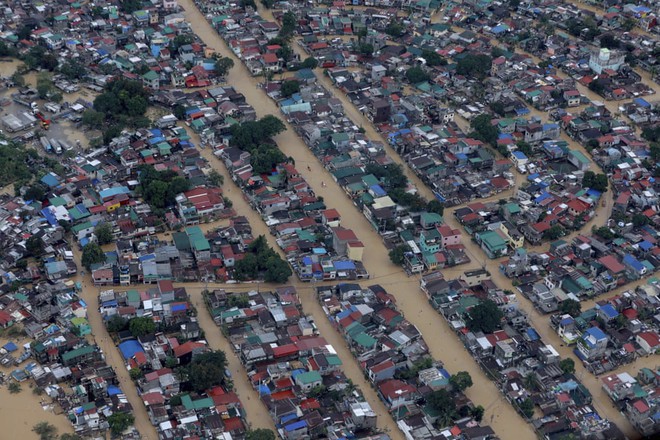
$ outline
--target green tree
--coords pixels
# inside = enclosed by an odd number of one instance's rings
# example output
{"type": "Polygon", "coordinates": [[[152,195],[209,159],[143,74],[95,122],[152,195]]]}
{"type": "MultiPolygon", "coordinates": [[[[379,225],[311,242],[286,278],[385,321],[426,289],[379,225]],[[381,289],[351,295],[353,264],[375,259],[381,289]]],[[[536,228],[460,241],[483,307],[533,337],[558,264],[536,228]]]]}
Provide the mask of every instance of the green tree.
{"type": "Polygon", "coordinates": [[[470,124],[474,132],[470,135],[473,137],[491,145],[492,146],[496,145],[499,134],[499,130],[497,126],[493,125],[491,116],[485,114],[481,114],[473,119],[470,124]]]}
{"type": "Polygon", "coordinates": [[[224,176],[220,174],[217,170],[213,169],[209,174],[208,177],[209,181],[213,186],[220,187],[224,185],[224,176]]]}
{"type": "Polygon", "coordinates": [[[318,61],[316,58],[309,56],[311,57],[308,57],[302,62],[301,67],[304,68],[314,69],[319,65],[318,61]]]}
{"type": "Polygon", "coordinates": [[[430,79],[429,75],[419,66],[415,66],[409,68],[406,72],[406,79],[412,84],[417,84],[426,81],[430,79]]]}
{"type": "Polygon", "coordinates": [[[114,436],[119,436],[131,426],[133,425],[134,421],[134,416],[129,413],[120,412],[116,412],[107,418],[113,437],[114,436]]]}
{"type": "Polygon", "coordinates": [[[9,383],[8,388],[10,394],[17,394],[21,392],[22,390],[20,383],[12,381],[12,382],[9,383]]]}
{"type": "Polygon", "coordinates": [[[388,24],[385,29],[385,33],[391,36],[391,37],[398,38],[404,35],[406,31],[405,27],[397,19],[393,18],[388,24]]]}
{"type": "Polygon", "coordinates": [[[106,262],[106,257],[104,252],[98,244],[93,242],[87,244],[83,249],[81,261],[84,267],[85,267],[89,270],[91,266],[97,264],[106,262]]]}
{"type": "Polygon", "coordinates": [[[246,440],[275,440],[276,438],[274,432],[268,429],[259,428],[254,430],[248,430],[245,437],[246,440]]]}
{"type": "Polygon", "coordinates": [[[189,383],[193,390],[201,393],[216,385],[220,385],[224,380],[224,371],[227,365],[225,353],[219,350],[211,351],[195,356],[188,367],[186,367],[187,378],[189,383]]]}
{"type": "Polygon", "coordinates": [[[632,222],[635,227],[640,227],[645,225],[649,223],[649,218],[643,214],[634,214],[632,218],[632,222]]]}
{"type": "Polygon", "coordinates": [[[483,418],[485,411],[484,407],[480,405],[477,406],[472,408],[471,411],[471,415],[477,422],[481,422],[483,418]]]}
{"type": "Polygon", "coordinates": [[[457,74],[471,77],[477,79],[482,79],[486,77],[490,71],[492,63],[492,59],[490,56],[479,54],[480,55],[468,54],[462,58],[457,62],[456,71],[457,74]]]}
{"type": "Polygon", "coordinates": [[[439,413],[439,424],[443,426],[449,425],[457,416],[457,410],[455,402],[451,394],[446,389],[441,389],[431,393],[426,399],[428,405],[433,409],[439,413]]]}
{"type": "Polygon", "coordinates": [[[138,368],[133,368],[129,370],[129,374],[132,380],[135,381],[136,381],[144,376],[144,374],[142,370],[138,368]]]}
{"type": "Polygon", "coordinates": [[[485,299],[475,306],[468,310],[467,325],[472,332],[479,331],[489,334],[500,328],[501,322],[504,315],[496,303],[489,299],[485,299]]]}
{"type": "Polygon", "coordinates": [[[110,223],[100,223],[95,227],[94,232],[100,245],[103,245],[111,243],[114,241],[113,231],[112,227],[110,223]]]}
{"type": "Polygon", "coordinates": [[[295,93],[296,93],[300,91],[300,85],[298,81],[296,80],[287,80],[282,83],[280,91],[283,97],[289,97],[295,93]]]}
{"type": "Polygon", "coordinates": [[[268,258],[265,264],[266,265],[264,278],[266,282],[283,283],[287,282],[289,278],[292,274],[292,271],[288,263],[281,258],[277,255],[275,255],[269,258],[268,258]]]}
{"type": "Polygon", "coordinates": [[[543,233],[543,238],[547,240],[556,240],[563,236],[565,232],[564,228],[560,225],[556,224],[557,225],[554,225],[548,229],[543,233]]]}
{"type": "Polygon", "coordinates": [[[156,325],[153,320],[149,317],[136,317],[129,320],[129,330],[134,337],[138,337],[147,335],[155,333],[156,329],[156,325]]]}
{"type": "Polygon", "coordinates": [[[438,200],[433,200],[429,201],[426,208],[427,212],[433,213],[437,214],[441,216],[444,214],[444,204],[438,200]]]}
{"type": "Polygon", "coordinates": [[[403,244],[396,247],[389,251],[389,257],[392,263],[399,266],[403,265],[405,261],[405,254],[411,250],[407,245],[403,244]]]}
{"type": "Polygon", "coordinates": [[[43,253],[43,242],[40,237],[36,236],[37,235],[33,235],[26,240],[26,249],[29,254],[34,257],[40,257],[43,253]]]}
{"type": "Polygon", "coordinates": [[[40,440],[57,440],[57,428],[53,425],[45,421],[42,421],[33,426],[32,431],[38,435],[40,440]]]}
{"type": "Polygon", "coordinates": [[[561,302],[559,308],[559,312],[563,314],[568,314],[572,316],[572,317],[576,317],[580,315],[581,311],[581,303],[578,301],[569,298],[561,302]]]}
{"type": "Polygon", "coordinates": [[[373,54],[374,50],[374,46],[371,44],[363,42],[362,42],[357,45],[357,51],[361,54],[366,56],[370,56],[373,54]]]}
{"type": "Polygon", "coordinates": [[[222,57],[217,59],[214,65],[214,70],[217,75],[224,77],[229,73],[230,69],[234,67],[234,62],[231,58],[227,57],[222,57]]]}
{"type": "Polygon", "coordinates": [[[529,157],[531,156],[533,152],[532,147],[530,144],[526,142],[521,140],[516,143],[517,149],[522,152],[525,156],[529,157]]]}
{"type": "Polygon", "coordinates": [[[185,120],[186,114],[186,109],[183,105],[179,104],[176,104],[173,109],[173,113],[176,118],[180,120],[185,120]]]}
{"type": "Polygon", "coordinates": [[[422,58],[424,58],[426,62],[426,65],[431,67],[447,65],[448,64],[447,60],[436,52],[431,50],[422,50],[422,58]]]}
{"type": "Polygon", "coordinates": [[[38,184],[31,185],[26,191],[24,195],[25,200],[43,201],[45,194],[45,189],[43,185],[36,183],[38,184]]]}
{"type": "Polygon", "coordinates": [[[12,82],[18,87],[24,87],[25,85],[25,80],[24,76],[17,71],[11,76],[11,78],[12,82]]]}
{"type": "Polygon", "coordinates": [[[573,359],[571,358],[565,358],[560,361],[559,365],[562,371],[566,374],[571,374],[575,373],[575,363],[573,359]]]}
{"type": "Polygon", "coordinates": [[[519,404],[519,406],[520,410],[525,417],[529,419],[530,418],[534,415],[534,405],[533,401],[529,398],[528,398],[524,400],[519,404]]]}
{"type": "Polygon", "coordinates": [[[61,65],[59,69],[60,73],[70,80],[78,80],[83,78],[87,74],[86,67],[75,59],[68,59],[61,65]]]}
{"type": "Polygon", "coordinates": [[[296,29],[296,25],[297,21],[295,14],[291,11],[287,11],[282,17],[282,24],[280,30],[278,34],[279,37],[285,40],[289,40],[293,35],[296,29]]]}
{"type": "Polygon", "coordinates": [[[450,383],[455,390],[462,392],[473,385],[473,381],[468,371],[460,371],[459,372],[451,376],[449,380],[450,383]]]}
{"type": "Polygon", "coordinates": [[[107,321],[106,325],[108,332],[113,333],[117,333],[122,331],[126,329],[128,325],[128,320],[124,318],[119,315],[115,314],[107,321]]]}

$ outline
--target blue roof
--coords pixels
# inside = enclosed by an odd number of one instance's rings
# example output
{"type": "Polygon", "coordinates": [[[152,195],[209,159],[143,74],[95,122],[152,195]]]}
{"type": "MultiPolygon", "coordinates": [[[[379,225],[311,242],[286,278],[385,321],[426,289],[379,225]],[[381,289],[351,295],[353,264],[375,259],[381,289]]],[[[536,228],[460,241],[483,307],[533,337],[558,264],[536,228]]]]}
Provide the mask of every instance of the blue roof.
{"type": "Polygon", "coordinates": [[[645,268],[646,267],[633,256],[629,254],[627,254],[622,259],[623,263],[631,267],[636,271],[642,272],[645,268]]]}
{"type": "Polygon", "coordinates": [[[327,250],[326,249],[321,247],[322,248],[313,248],[312,250],[313,254],[318,255],[323,255],[327,254],[327,250]]]}
{"type": "Polygon", "coordinates": [[[520,108],[516,108],[515,111],[517,115],[524,115],[530,113],[530,110],[526,107],[518,107],[520,108]]]}
{"type": "Polygon", "coordinates": [[[354,262],[352,261],[335,261],[334,264],[335,269],[340,270],[354,270],[356,267],[354,262]]]}
{"type": "Polygon", "coordinates": [[[187,304],[183,303],[179,304],[176,304],[172,305],[171,310],[172,312],[176,312],[183,311],[187,310],[187,304]]]}
{"type": "Polygon", "coordinates": [[[565,318],[560,321],[560,325],[561,325],[565,326],[570,324],[574,322],[574,320],[572,317],[569,317],[565,318]]]}
{"type": "Polygon", "coordinates": [[[610,304],[606,304],[602,306],[601,305],[600,310],[609,318],[616,318],[619,314],[615,308],[610,304]]]}
{"type": "Polygon", "coordinates": [[[41,178],[41,182],[45,184],[50,187],[54,187],[58,185],[59,183],[59,177],[55,174],[51,172],[47,174],[41,178]]]}
{"type": "Polygon", "coordinates": [[[527,156],[521,151],[515,151],[511,154],[518,159],[527,159],[527,156]]]}
{"type": "Polygon", "coordinates": [[[651,104],[647,101],[642,98],[636,98],[632,101],[636,104],[642,107],[649,108],[651,107],[651,104]]]}
{"type": "Polygon", "coordinates": [[[503,25],[500,25],[493,27],[491,30],[492,33],[497,34],[501,33],[507,30],[508,28],[508,26],[503,25]]]}
{"type": "Polygon", "coordinates": [[[593,336],[596,340],[600,340],[608,338],[607,337],[603,331],[600,328],[596,327],[590,327],[585,333],[585,339],[589,336],[593,336]]]}
{"type": "Polygon", "coordinates": [[[114,187],[99,191],[99,196],[102,198],[112,197],[121,194],[126,194],[130,192],[130,191],[127,187],[123,186],[117,186],[119,187],[114,187]]]}
{"type": "Polygon", "coordinates": [[[593,199],[598,199],[602,196],[602,192],[590,188],[587,192],[587,195],[593,199]]]}
{"type": "Polygon", "coordinates": [[[552,196],[549,193],[545,192],[543,192],[534,200],[536,204],[540,203],[550,197],[552,196]]]}
{"type": "Polygon", "coordinates": [[[137,258],[141,262],[155,259],[155,255],[153,254],[146,254],[148,255],[143,255],[137,258]]]}
{"type": "Polygon", "coordinates": [[[120,388],[114,385],[109,385],[107,389],[107,394],[110,396],[120,394],[122,394],[122,392],[120,388]]]}
{"type": "Polygon", "coordinates": [[[527,334],[530,339],[530,341],[535,341],[540,339],[540,337],[539,335],[534,328],[528,327],[526,331],[527,334]]]}
{"type": "Polygon", "coordinates": [[[442,368],[438,368],[438,370],[442,375],[443,377],[447,378],[447,379],[451,377],[451,375],[446,369],[442,368]]]}
{"type": "Polygon", "coordinates": [[[263,384],[262,383],[259,387],[259,391],[260,395],[269,395],[271,394],[270,390],[267,385],[263,384]]]}
{"type": "Polygon", "coordinates": [[[281,424],[284,424],[293,420],[297,419],[298,417],[296,413],[292,413],[282,417],[280,421],[281,424]]]}
{"type": "Polygon", "coordinates": [[[651,249],[653,246],[653,244],[646,240],[644,240],[638,244],[639,248],[643,250],[643,251],[647,251],[651,249]]]}
{"type": "Polygon", "coordinates": [[[336,315],[336,318],[338,321],[347,317],[353,312],[351,309],[345,309],[347,310],[343,310],[336,315]]]}
{"type": "Polygon", "coordinates": [[[289,432],[297,430],[303,428],[307,426],[307,422],[305,420],[301,420],[290,424],[285,426],[285,430],[289,432]]]}
{"type": "Polygon", "coordinates": [[[10,341],[2,347],[6,350],[8,351],[6,352],[13,352],[17,350],[18,348],[15,343],[14,343],[10,341]]]}
{"type": "Polygon", "coordinates": [[[140,352],[144,352],[143,348],[137,340],[129,340],[119,344],[119,348],[125,360],[132,358],[136,353],[140,352]]]}
{"type": "Polygon", "coordinates": [[[51,226],[55,226],[59,224],[55,216],[48,208],[45,208],[41,210],[41,213],[51,226]]]}
{"type": "Polygon", "coordinates": [[[372,185],[370,188],[376,197],[383,197],[387,195],[387,192],[379,185],[372,185]]]}
{"type": "Polygon", "coordinates": [[[307,256],[302,258],[302,263],[305,265],[310,265],[312,264],[312,260],[311,257],[307,256]]]}

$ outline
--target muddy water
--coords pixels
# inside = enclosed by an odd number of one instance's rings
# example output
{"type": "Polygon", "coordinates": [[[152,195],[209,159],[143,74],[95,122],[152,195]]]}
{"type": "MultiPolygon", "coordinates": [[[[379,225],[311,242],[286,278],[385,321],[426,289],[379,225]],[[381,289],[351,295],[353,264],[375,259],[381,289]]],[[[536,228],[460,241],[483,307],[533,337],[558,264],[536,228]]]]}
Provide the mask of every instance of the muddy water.
{"type": "MultiPolygon", "coordinates": [[[[52,405],[47,405],[46,409],[42,408],[40,401],[43,400],[49,404],[51,399],[47,395],[37,396],[29,386],[29,381],[21,382],[22,392],[15,394],[10,394],[6,386],[0,386],[0,424],[2,427],[2,433],[0,436],[4,439],[36,439],[37,435],[32,430],[33,426],[43,421],[47,422],[53,425],[57,428],[58,434],[69,433],[73,432],[72,427],[64,414],[57,415],[53,412],[52,405]]],[[[6,373],[9,371],[2,369],[6,373]]]]}
{"type": "MultiPolygon", "coordinates": [[[[323,196],[330,206],[337,208],[341,213],[343,226],[353,229],[367,248],[364,261],[365,265],[372,275],[372,281],[380,284],[397,296],[398,304],[407,317],[422,331],[434,357],[443,361],[450,371],[467,370],[472,375],[475,385],[467,392],[471,399],[487,408],[485,419],[502,438],[534,438],[532,430],[501,397],[495,386],[488,380],[438,314],[421,302],[417,279],[406,277],[401,269],[392,265],[381,239],[339,187],[333,183],[322,187],[322,183],[331,182],[331,176],[289,127],[288,131],[280,135],[276,140],[285,154],[293,157],[303,175],[319,195],[323,196]],[[308,165],[312,171],[306,170],[308,165]]],[[[247,101],[255,107],[260,117],[267,114],[279,115],[278,109],[258,88],[257,80],[251,77],[240,61],[234,58],[236,65],[229,73],[227,80],[246,96],[247,101]]],[[[193,25],[198,35],[211,47],[215,48],[224,56],[233,56],[227,49],[224,43],[189,0],[183,0],[178,3],[185,9],[187,18],[193,25]]],[[[362,372],[347,351],[343,342],[339,339],[335,346],[340,352],[347,376],[361,385],[362,372]]],[[[257,234],[257,225],[264,225],[250,208],[245,212],[237,203],[237,197],[232,197],[236,211],[240,214],[248,216],[257,234]]],[[[401,436],[391,417],[379,417],[379,427],[389,429],[390,434],[397,438],[401,436]]],[[[383,406],[368,386],[360,386],[378,413],[385,413],[383,406]]],[[[303,292],[306,310],[317,310],[308,300],[303,292]]],[[[323,335],[330,340],[333,334],[331,329],[323,335]]],[[[324,321],[324,317],[315,314],[317,323],[324,321]]]]}

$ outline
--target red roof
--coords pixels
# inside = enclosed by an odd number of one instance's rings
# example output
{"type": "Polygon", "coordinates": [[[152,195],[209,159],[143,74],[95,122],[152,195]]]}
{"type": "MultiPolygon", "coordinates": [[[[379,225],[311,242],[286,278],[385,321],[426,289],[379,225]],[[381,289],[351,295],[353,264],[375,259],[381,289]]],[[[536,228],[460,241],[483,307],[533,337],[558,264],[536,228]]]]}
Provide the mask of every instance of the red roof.
{"type": "Polygon", "coordinates": [[[598,261],[606,267],[606,269],[615,274],[625,271],[625,267],[618,261],[616,257],[612,255],[601,257],[598,261]]]}
{"type": "Polygon", "coordinates": [[[273,354],[275,358],[282,357],[290,356],[294,355],[298,353],[298,347],[294,344],[287,344],[285,345],[279,346],[273,348],[273,354]]]}
{"type": "Polygon", "coordinates": [[[278,62],[278,58],[276,54],[272,53],[264,53],[262,57],[263,61],[268,64],[275,64],[278,62]]]}

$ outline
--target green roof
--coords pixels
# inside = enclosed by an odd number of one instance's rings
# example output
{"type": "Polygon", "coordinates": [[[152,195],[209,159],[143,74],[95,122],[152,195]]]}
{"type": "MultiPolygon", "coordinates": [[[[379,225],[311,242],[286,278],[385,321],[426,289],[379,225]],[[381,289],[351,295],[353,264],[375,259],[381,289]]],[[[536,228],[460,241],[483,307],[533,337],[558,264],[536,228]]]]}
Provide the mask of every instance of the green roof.
{"type": "Polygon", "coordinates": [[[90,228],[93,228],[93,226],[91,222],[85,222],[73,226],[72,228],[72,232],[76,233],[76,234],[83,230],[90,228]]]}
{"type": "Polygon", "coordinates": [[[577,150],[571,150],[571,154],[581,163],[585,164],[589,164],[590,162],[589,160],[581,151],[577,150]]]}
{"type": "Polygon", "coordinates": [[[325,356],[327,361],[330,366],[338,366],[342,365],[342,361],[341,360],[337,355],[333,354],[328,354],[325,356]]]}
{"type": "Polygon", "coordinates": [[[140,300],[140,296],[137,290],[133,289],[127,291],[127,298],[129,302],[139,302],[140,300]]]}
{"type": "Polygon", "coordinates": [[[96,346],[88,345],[62,354],[62,358],[63,362],[70,361],[78,357],[84,356],[92,353],[96,350],[96,346]]]}
{"type": "Polygon", "coordinates": [[[298,381],[303,384],[311,384],[317,382],[322,381],[321,374],[317,371],[307,371],[309,372],[302,373],[297,376],[296,377],[296,381],[298,381]]]}
{"type": "Polygon", "coordinates": [[[77,326],[88,325],[88,320],[82,317],[74,317],[76,318],[72,318],[70,321],[72,325],[77,326]]]}
{"type": "Polygon", "coordinates": [[[59,197],[54,197],[49,199],[49,203],[53,206],[58,207],[56,206],[61,206],[66,205],[67,201],[63,198],[58,196],[59,197]]]}
{"type": "Polygon", "coordinates": [[[196,226],[186,228],[186,232],[190,240],[193,249],[197,251],[205,251],[210,250],[210,245],[208,241],[205,237],[200,227],[196,226]]]}
{"type": "Polygon", "coordinates": [[[181,404],[188,410],[197,410],[209,408],[215,406],[212,398],[204,398],[193,401],[189,395],[184,395],[181,399],[181,404]]]}
{"type": "Polygon", "coordinates": [[[371,348],[375,346],[377,342],[376,339],[365,333],[360,333],[354,338],[353,339],[357,344],[362,346],[366,348],[371,348]]]}
{"type": "Polygon", "coordinates": [[[155,71],[151,71],[151,69],[149,72],[145,73],[142,77],[147,80],[151,81],[156,80],[160,77],[159,76],[155,71]]]}

